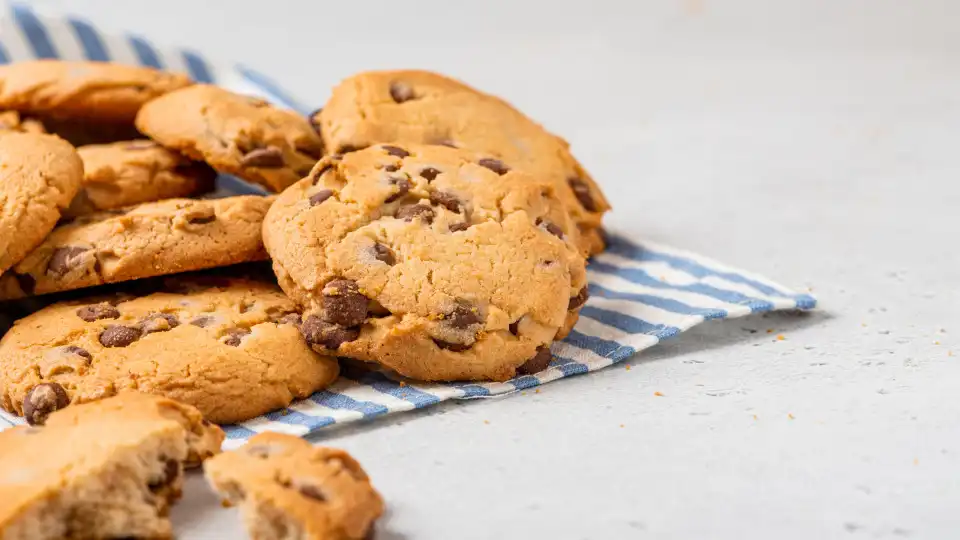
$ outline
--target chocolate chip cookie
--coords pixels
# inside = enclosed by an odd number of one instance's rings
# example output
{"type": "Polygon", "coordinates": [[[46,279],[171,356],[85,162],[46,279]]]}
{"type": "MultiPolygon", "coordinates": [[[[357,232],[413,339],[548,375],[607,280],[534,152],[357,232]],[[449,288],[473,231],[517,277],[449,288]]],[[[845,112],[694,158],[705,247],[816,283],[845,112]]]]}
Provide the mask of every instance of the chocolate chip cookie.
{"type": "Polygon", "coordinates": [[[61,222],[41,244],[10,270],[0,276],[0,300],[43,294],[148,277],[222,266],[266,258],[261,237],[262,220],[271,202],[269,198],[254,196],[237,196],[222,199],[208,200],[173,199],[80,216],[70,221],[61,222]]]}
{"type": "Polygon", "coordinates": [[[44,238],[54,227],[61,215],[79,189],[83,176],[83,163],[72,146],[58,137],[48,135],[2,131],[0,135],[0,274],[21,260],[42,242],[44,238]]]}
{"type": "Polygon", "coordinates": [[[176,89],[190,85],[191,81],[184,75],[165,72],[151,68],[102,62],[82,61],[38,60],[0,66],[0,109],[10,109],[27,113],[114,123],[132,123],[140,107],[149,100],[176,89]]]}
{"type": "Polygon", "coordinates": [[[339,374],[336,360],[314,353],[298,331],[299,315],[295,304],[272,283],[245,278],[175,277],[166,278],[167,290],[138,297],[91,298],[54,304],[16,322],[0,343],[0,404],[5,410],[31,418],[68,405],[101,399],[129,389],[166,396],[197,407],[207,420],[218,423],[236,423],[288,405],[293,399],[306,397],[331,383],[339,374]]]}
{"type": "Polygon", "coordinates": [[[170,505],[180,498],[184,466],[194,465],[219,451],[224,434],[218,427],[205,423],[196,409],[164,398],[131,392],[98,402],[73,407],[52,414],[43,427],[17,427],[0,433],[0,536],[6,540],[32,540],[74,538],[168,538],[172,533],[167,515],[170,505]]]}
{"type": "Polygon", "coordinates": [[[235,451],[222,453],[204,464],[205,476],[227,505],[239,505],[244,522],[251,538],[262,540],[279,540],[293,538],[304,540],[361,540],[373,537],[374,522],[383,512],[384,503],[358,462],[342,450],[313,446],[308,442],[294,436],[272,433],[261,433],[251,438],[245,446],[235,451]]]}
{"type": "Polygon", "coordinates": [[[567,207],[581,232],[578,242],[585,253],[597,253],[604,248],[600,228],[602,215],[611,208],[597,185],[570,152],[568,142],[550,133],[505,101],[438,74],[422,71],[381,71],[362,73],[347,79],[334,89],[330,99],[321,111],[313,115],[312,122],[320,128],[326,150],[331,153],[343,153],[377,143],[414,143],[437,144],[473,150],[485,154],[490,170],[503,172],[513,169],[520,169],[553,182],[557,195],[567,207]]]}
{"type": "Polygon", "coordinates": [[[75,216],[170,198],[193,196],[213,189],[216,172],[204,163],[190,160],[182,155],[171,151],[150,140],[134,140],[101,145],[82,146],[77,150],[84,164],[84,179],[82,188],[72,202],[66,215],[75,216]]]}
{"type": "Polygon", "coordinates": [[[306,308],[300,330],[319,352],[378,362],[408,377],[426,380],[505,380],[540,366],[550,358],[549,345],[579,310],[586,286],[584,260],[576,248],[577,229],[558,198],[555,184],[518,170],[497,170],[486,155],[438,146],[382,145],[321,160],[309,176],[279,195],[264,222],[264,241],[283,289],[306,308]]]}
{"type": "Polygon", "coordinates": [[[295,112],[275,107],[260,99],[237,94],[213,86],[197,85],[165,95],[147,104],[137,116],[136,125],[140,131],[167,147],[178,151],[192,158],[205,161],[219,171],[232,174],[263,186],[273,191],[281,191],[307,174],[322,154],[322,142],[310,123],[295,112]]]}

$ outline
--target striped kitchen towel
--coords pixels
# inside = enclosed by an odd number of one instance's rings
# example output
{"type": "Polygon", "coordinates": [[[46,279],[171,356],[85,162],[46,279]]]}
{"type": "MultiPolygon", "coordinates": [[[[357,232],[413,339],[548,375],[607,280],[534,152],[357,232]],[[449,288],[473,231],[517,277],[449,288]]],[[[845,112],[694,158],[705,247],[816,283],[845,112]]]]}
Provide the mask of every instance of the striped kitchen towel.
{"type": "MultiPolygon", "coordinates": [[[[631,241],[613,234],[607,251],[591,260],[588,273],[590,297],[574,330],[566,339],[551,346],[555,359],[545,371],[500,383],[422,384],[346,362],[343,376],[333,386],[287,408],[238,425],[226,426],[228,447],[237,445],[258,431],[277,431],[305,435],[327,426],[425,407],[450,399],[480,398],[507,394],[562,378],[602,369],[709,319],[738,317],[762,311],[813,308],[816,302],[810,295],[797,293],[755,274],[736,269],[695,254],[645,241],[631,241]]],[[[21,3],[5,7],[0,22],[0,61],[9,62],[37,58],[110,60],[185,72],[198,81],[213,83],[241,93],[253,94],[305,113],[283,89],[264,76],[239,64],[212,63],[194,51],[161,49],[139,36],[102,33],[87,21],[69,17],[40,15],[21,3]]],[[[219,180],[222,193],[257,192],[256,188],[234,178],[222,176],[219,180]]],[[[0,417],[13,424],[23,420],[3,413],[0,417]]]]}

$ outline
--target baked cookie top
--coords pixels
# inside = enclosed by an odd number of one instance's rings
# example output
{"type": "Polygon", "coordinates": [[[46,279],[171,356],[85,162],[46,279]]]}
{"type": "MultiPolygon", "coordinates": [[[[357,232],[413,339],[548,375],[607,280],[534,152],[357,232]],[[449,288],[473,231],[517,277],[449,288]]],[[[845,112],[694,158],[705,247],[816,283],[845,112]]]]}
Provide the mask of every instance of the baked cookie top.
{"type": "Polygon", "coordinates": [[[237,196],[210,200],[173,199],[80,216],[70,221],[61,222],[40,245],[9,271],[0,276],[0,300],[82,288],[103,284],[222,266],[263,259],[266,255],[262,247],[261,224],[272,199],[256,196],[237,196]]]}
{"type": "Polygon", "coordinates": [[[84,177],[83,186],[66,213],[69,217],[165,199],[192,196],[213,189],[216,172],[204,163],[193,161],[178,153],[169,150],[150,140],[134,140],[107,144],[81,146],[77,150],[84,164],[84,177]]]}
{"type": "Polygon", "coordinates": [[[17,414],[27,414],[30,391],[43,383],[56,384],[70,403],[81,403],[106,397],[127,389],[166,396],[197,407],[207,420],[218,423],[236,423],[288,405],[295,398],[304,398],[331,383],[339,373],[336,360],[312,352],[296,328],[299,316],[295,304],[272,283],[244,278],[177,277],[166,278],[167,290],[140,297],[93,298],[54,304],[16,322],[0,343],[0,407],[17,414]]]}
{"type": "Polygon", "coordinates": [[[498,161],[502,170],[521,169],[554,183],[557,196],[563,201],[577,224],[584,232],[579,242],[585,251],[598,252],[603,248],[598,230],[602,216],[610,207],[598,186],[570,152],[568,143],[548,131],[503,100],[481,92],[460,82],[435,73],[411,70],[407,71],[375,71],[360,73],[343,81],[335,88],[329,101],[311,120],[320,128],[325,147],[329,153],[342,153],[380,143],[417,143],[446,145],[476,151],[498,161]]]}
{"type": "Polygon", "coordinates": [[[224,435],[218,427],[204,422],[196,409],[164,398],[131,392],[101,401],[73,407],[53,413],[43,427],[18,427],[0,432],[0,527],[5,539],[94,537],[99,538],[139,537],[159,538],[170,535],[170,523],[165,517],[170,504],[180,497],[183,465],[193,465],[218,452],[224,435]]]}
{"type": "Polygon", "coordinates": [[[584,261],[574,245],[577,230],[557,197],[554,184],[518,170],[503,170],[484,155],[439,146],[379,145],[338,157],[323,158],[309,176],[279,195],[264,223],[264,241],[283,289],[306,308],[301,331],[319,351],[381,363],[409,377],[427,380],[508,379],[530,359],[540,356],[562,327],[586,283],[584,261]]]}
{"type": "Polygon", "coordinates": [[[147,104],[137,116],[136,125],[139,130],[153,139],[192,158],[205,161],[219,171],[229,173],[259,184],[273,191],[281,191],[304,176],[322,155],[322,142],[310,123],[295,112],[275,107],[260,99],[233,93],[217,87],[206,85],[196,85],[166,95],[147,104]]]}
{"type": "Polygon", "coordinates": [[[103,62],[85,61],[37,60],[0,66],[0,109],[11,109],[29,113],[110,122],[132,122],[141,106],[148,101],[173,90],[190,85],[191,81],[185,75],[160,71],[152,68],[103,62]]]}
{"type": "Polygon", "coordinates": [[[274,433],[261,433],[251,438],[245,446],[235,451],[223,453],[203,464],[206,478],[228,505],[239,505],[251,537],[266,540],[289,538],[309,540],[360,540],[372,537],[374,522],[383,512],[384,503],[359,463],[343,450],[315,446],[295,436],[274,433]]]}
{"type": "Polygon", "coordinates": [[[79,189],[83,176],[83,165],[73,146],[56,136],[8,131],[0,131],[0,213],[0,273],[13,266],[37,246],[54,227],[61,215],[79,189]]]}

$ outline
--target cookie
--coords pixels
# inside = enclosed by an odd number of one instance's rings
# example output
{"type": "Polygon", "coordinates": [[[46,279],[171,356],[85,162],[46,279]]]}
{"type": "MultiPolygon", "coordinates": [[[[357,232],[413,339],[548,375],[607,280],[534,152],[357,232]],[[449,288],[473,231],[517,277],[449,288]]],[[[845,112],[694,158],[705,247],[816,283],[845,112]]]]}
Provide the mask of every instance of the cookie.
{"type": "Polygon", "coordinates": [[[165,95],[147,104],[137,116],[136,125],[139,130],[163,145],[198,160],[204,160],[216,169],[259,184],[273,191],[281,191],[307,174],[322,154],[322,142],[308,121],[295,112],[275,107],[260,99],[233,93],[213,86],[197,85],[165,95]]]}
{"type": "Polygon", "coordinates": [[[313,352],[298,331],[299,316],[295,304],[272,283],[244,278],[174,277],[167,278],[167,290],[138,297],[95,298],[57,303],[16,322],[0,343],[0,405],[7,411],[29,417],[28,400],[35,386],[46,384],[56,385],[64,394],[61,403],[81,403],[106,397],[127,389],[165,396],[197,407],[208,421],[233,424],[291,404],[292,399],[306,397],[330,384],[338,375],[337,361],[313,352]]]}
{"type": "Polygon", "coordinates": [[[584,260],[575,246],[576,229],[555,192],[555,185],[517,170],[499,172],[490,168],[483,155],[439,146],[381,145],[320,161],[309,176],[279,195],[264,222],[264,241],[283,289],[306,308],[301,329],[308,341],[320,352],[380,363],[408,377],[425,380],[506,380],[550,358],[549,347],[569,317],[575,317],[586,285],[584,260]]]}
{"type": "Polygon", "coordinates": [[[9,271],[0,276],[0,300],[69,290],[116,282],[222,266],[265,258],[261,237],[261,223],[272,200],[257,196],[237,196],[222,199],[206,200],[172,199],[86,215],[60,223],[40,245],[9,271]]]}
{"type": "Polygon", "coordinates": [[[36,119],[22,116],[18,111],[4,111],[0,113],[0,130],[7,131],[12,131],[24,133],[42,134],[47,133],[43,123],[36,119]]]}
{"type": "Polygon", "coordinates": [[[44,237],[53,229],[61,215],[79,189],[83,176],[83,165],[79,156],[70,144],[54,136],[10,131],[1,131],[0,136],[0,222],[0,274],[20,261],[43,241],[44,237]]]}
{"type": "Polygon", "coordinates": [[[216,176],[215,171],[205,164],[190,160],[149,140],[134,140],[102,145],[83,146],[77,149],[84,165],[84,185],[67,210],[67,216],[75,216],[170,198],[188,197],[212,190],[216,176]]]}
{"type": "Polygon", "coordinates": [[[384,503],[359,464],[347,453],[338,449],[315,447],[305,440],[289,435],[274,433],[262,433],[252,437],[243,448],[219,455],[203,464],[206,478],[228,506],[238,505],[250,537],[259,540],[279,540],[293,538],[304,540],[357,540],[372,538],[375,520],[383,513],[384,503]]]}
{"type": "Polygon", "coordinates": [[[75,538],[170,538],[171,526],[167,516],[170,505],[180,498],[184,466],[194,465],[219,451],[224,435],[218,427],[205,423],[196,409],[168,399],[131,392],[98,402],[72,407],[52,414],[43,427],[17,427],[0,433],[0,536],[6,540],[29,540],[75,538]]]}
{"type": "Polygon", "coordinates": [[[598,229],[603,215],[610,207],[598,186],[571,153],[567,142],[551,133],[503,100],[476,90],[458,81],[427,71],[381,71],[361,73],[345,80],[333,90],[332,96],[322,110],[312,116],[312,122],[320,128],[325,147],[329,153],[342,153],[380,143],[414,143],[439,144],[468,149],[485,154],[494,170],[520,169],[553,182],[557,195],[565,204],[582,233],[578,241],[584,253],[596,253],[603,250],[603,241],[598,229]]]}
{"type": "Polygon", "coordinates": [[[141,106],[148,101],[173,90],[188,86],[192,83],[186,75],[163,72],[152,68],[102,62],[82,61],[38,60],[0,66],[0,109],[10,109],[28,113],[106,122],[131,123],[141,106]]]}

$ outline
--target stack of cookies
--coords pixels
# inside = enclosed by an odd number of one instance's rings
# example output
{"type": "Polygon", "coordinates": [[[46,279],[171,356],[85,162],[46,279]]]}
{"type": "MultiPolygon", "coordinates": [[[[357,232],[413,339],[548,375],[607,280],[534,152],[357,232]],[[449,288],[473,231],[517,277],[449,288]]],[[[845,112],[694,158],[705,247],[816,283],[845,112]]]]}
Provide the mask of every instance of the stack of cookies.
{"type": "Polygon", "coordinates": [[[163,396],[196,407],[209,423],[234,424],[285,406],[331,384],[338,377],[338,357],[352,358],[425,381],[502,380],[544,369],[550,361],[550,344],[570,331],[587,296],[585,258],[603,249],[600,220],[609,207],[598,187],[571,154],[566,143],[500,99],[440,75],[420,71],[364,72],[337,85],[325,107],[306,118],[258,99],[148,68],[89,62],[36,61],[0,67],[0,185],[0,301],[3,314],[17,313],[11,301],[28,298],[41,307],[16,321],[0,342],[0,406],[38,426],[59,409],[134,391],[163,396]],[[218,171],[257,185],[270,195],[210,197],[218,171]]]}

